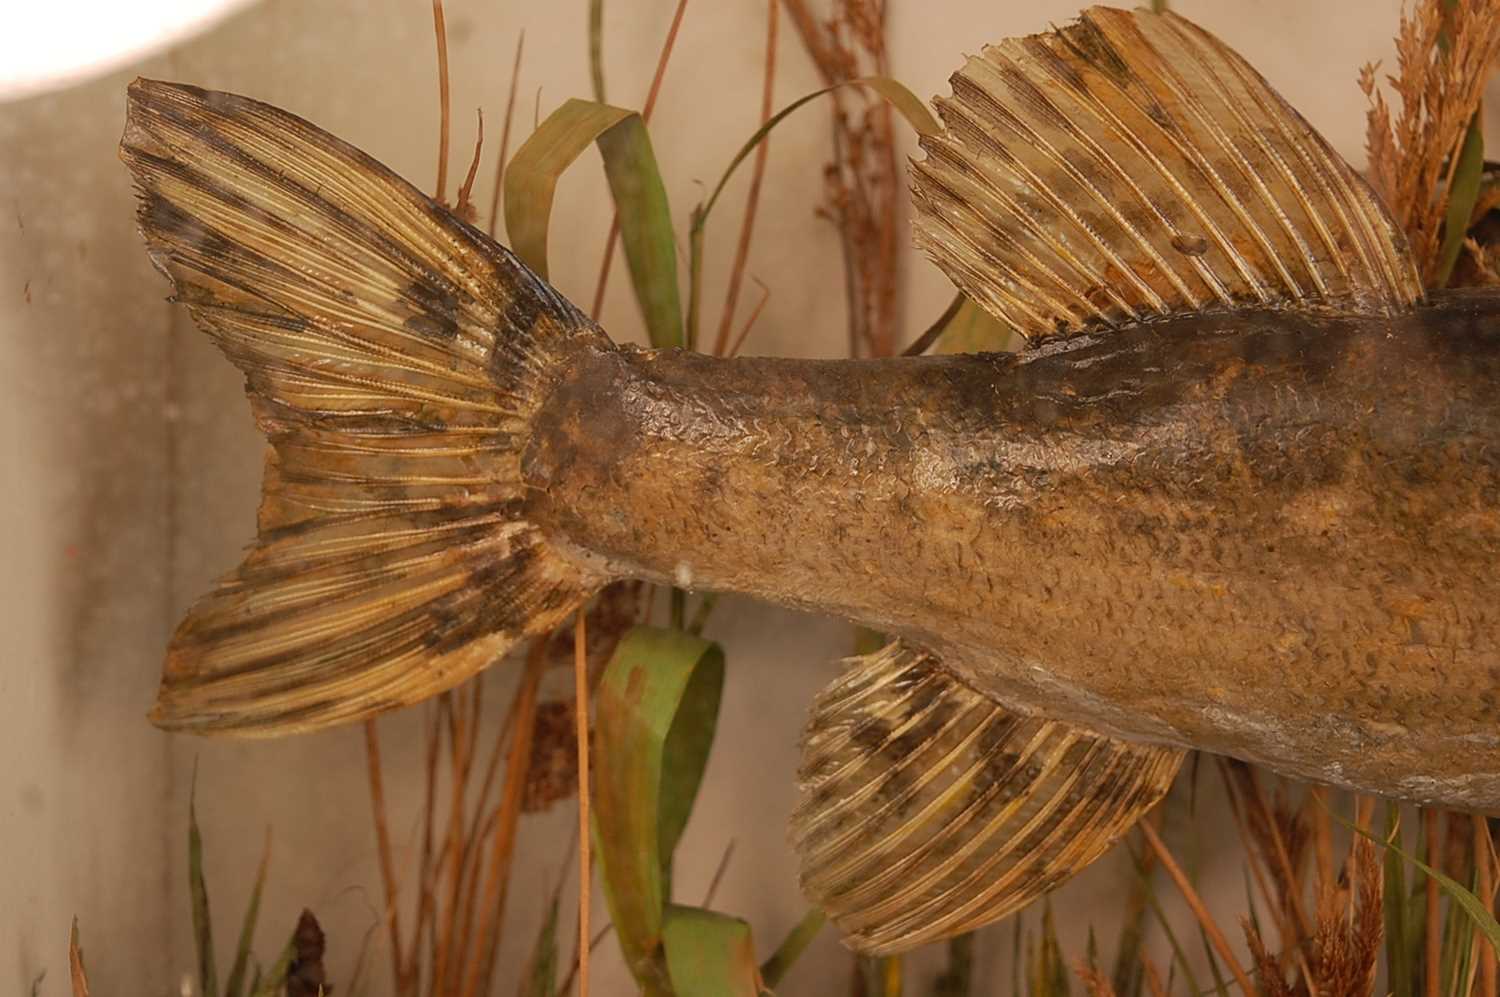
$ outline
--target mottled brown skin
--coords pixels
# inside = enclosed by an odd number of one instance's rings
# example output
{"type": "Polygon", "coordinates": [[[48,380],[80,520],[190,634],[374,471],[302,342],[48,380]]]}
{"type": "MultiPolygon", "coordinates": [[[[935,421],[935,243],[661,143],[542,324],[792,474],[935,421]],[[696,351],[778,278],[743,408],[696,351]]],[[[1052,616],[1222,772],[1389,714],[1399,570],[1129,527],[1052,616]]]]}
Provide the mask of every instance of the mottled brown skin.
{"type": "Polygon", "coordinates": [[[720,360],[678,351],[647,352],[580,345],[541,411],[523,461],[532,517],[593,575],[670,581],[848,617],[937,651],[947,665],[1008,706],[1049,715],[1105,734],[1190,746],[1262,763],[1293,776],[1426,803],[1500,810],[1500,582],[1500,294],[1451,295],[1396,319],[1265,311],[1193,315],[1005,355],[866,361],[720,360]]]}

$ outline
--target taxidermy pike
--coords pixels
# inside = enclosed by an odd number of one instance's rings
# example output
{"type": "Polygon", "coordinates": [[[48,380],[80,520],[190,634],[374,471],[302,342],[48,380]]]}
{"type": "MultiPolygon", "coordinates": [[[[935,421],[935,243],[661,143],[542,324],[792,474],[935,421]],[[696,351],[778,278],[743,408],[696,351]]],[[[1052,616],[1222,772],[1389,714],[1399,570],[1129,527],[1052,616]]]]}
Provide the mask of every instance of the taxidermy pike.
{"type": "Polygon", "coordinates": [[[1404,800],[1491,811],[1500,806],[1500,295],[1424,293],[1400,233],[1363,180],[1237,55],[1182,17],[1094,8],[1071,27],[990,47],[959,71],[913,173],[917,241],[964,292],[1029,339],[1023,353],[850,361],[732,358],[621,347],[507,251],[359,151],[287,113],[245,98],[143,79],[132,85],[122,153],[140,191],[139,221],[152,255],[198,323],[244,373],[255,418],[270,439],[257,541],[241,565],[192,608],[171,643],[155,721],[194,732],[273,736],[358,719],[447,690],[573,613],[604,584],[628,577],[742,594],[858,621],[896,639],[848,668],[816,701],[804,741],[803,802],[793,821],[804,887],[859,948],[885,953],[966,930],[1010,912],[1088,864],[1165,793],[1188,748],[1226,754],[1299,778],[1404,800]]]}

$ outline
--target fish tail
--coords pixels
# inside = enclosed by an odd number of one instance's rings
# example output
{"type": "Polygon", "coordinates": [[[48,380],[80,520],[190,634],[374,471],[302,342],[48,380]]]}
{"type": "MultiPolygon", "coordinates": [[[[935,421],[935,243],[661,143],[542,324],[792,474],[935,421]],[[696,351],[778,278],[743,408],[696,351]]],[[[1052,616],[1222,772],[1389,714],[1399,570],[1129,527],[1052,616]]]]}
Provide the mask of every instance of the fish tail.
{"type": "Polygon", "coordinates": [[[139,224],[154,259],[198,324],[243,372],[254,416],[269,441],[256,540],[240,565],[193,605],[171,640],[153,721],[165,728],[256,736],[309,730],[373,715],[447,690],[498,659],[518,640],[553,629],[601,584],[556,552],[527,516],[519,462],[533,415],[565,358],[579,347],[608,347],[604,333],[507,251],[364,154],[294,116],[243,97],[139,79],[131,85],[122,153],[139,193],[139,224]]]}

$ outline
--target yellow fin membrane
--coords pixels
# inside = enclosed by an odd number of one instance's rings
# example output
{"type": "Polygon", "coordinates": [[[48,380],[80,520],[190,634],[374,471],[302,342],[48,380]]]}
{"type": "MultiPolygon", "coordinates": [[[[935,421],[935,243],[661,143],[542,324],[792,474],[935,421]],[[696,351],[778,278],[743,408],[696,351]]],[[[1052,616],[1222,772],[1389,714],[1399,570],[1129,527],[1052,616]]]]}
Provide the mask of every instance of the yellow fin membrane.
{"type": "Polygon", "coordinates": [[[806,896],[824,908],[856,949],[883,955],[968,931],[1015,911],[1093,862],[1167,791],[1185,755],[1180,749],[1103,738],[1067,725],[1011,712],[949,674],[932,656],[897,642],[874,654],[850,660],[848,670],[816,699],[804,741],[801,774],[803,799],[791,825],[806,896]]]}
{"type": "Polygon", "coordinates": [[[951,78],[953,97],[935,99],[945,130],[921,139],[927,157],[913,166],[916,241],[965,293],[1031,340],[1209,308],[1333,303],[1346,310],[1391,314],[1421,298],[1421,284],[1401,234],[1368,186],[1245,61],[1214,37],[1177,15],[1094,7],[1068,27],[987,47],[951,78]]]}
{"type": "Polygon", "coordinates": [[[141,79],[131,85],[121,154],[140,193],[138,219],[152,256],[198,324],[243,372],[257,422],[270,440],[257,541],[240,566],[193,606],[171,641],[154,720],[163,727],[264,736],[317,728],[415,702],[451,687],[495,660],[519,637],[548,630],[579,604],[593,583],[552,552],[522,515],[519,454],[547,358],[564,340],[603,334],[506,251],[362,153],[294,116],[244,97],[141,79]]]}

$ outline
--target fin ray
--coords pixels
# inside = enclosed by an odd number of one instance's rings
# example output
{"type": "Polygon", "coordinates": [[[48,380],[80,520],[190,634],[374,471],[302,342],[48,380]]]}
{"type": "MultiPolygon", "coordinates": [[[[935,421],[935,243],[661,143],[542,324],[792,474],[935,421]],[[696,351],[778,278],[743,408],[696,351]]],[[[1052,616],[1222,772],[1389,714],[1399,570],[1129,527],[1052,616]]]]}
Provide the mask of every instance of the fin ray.
{"type": "Polygon", "coordinates": [[[139,79],[131,85],[122,154],[140,193],[138,219],[150,253],[196,321],[244,374],[253,414],[268,438],[258,539],[239,566],[193,606],[171,641],[154,719],[163,727],[271,736],[356,719],[443,691],[499,658],[517,639],[552,628],[598,584],[553,551],[525,516],[518,458],[551,366],[574,343],[608,344],[596,327],[503,249],[370,158],[297,117],[247,98],[139,79]]]}
{"type": "Polygon", "coordinates": [[[921,140],[927,156],[912,166],[917,241],[962,290],[1032,340],[1210,307],[1337,304],[1372,313],[1399,312],[1421,299],[1421,286],[1400,232],[1365,184],[1252,68],[1219,41],[1177,15],[1095,7],[1066,29],[991,45],[952,77],[952,97],[936,99],[945,129],[921,140]]]}
{"type": "Polygon", "coordinates": [[[827,911],[855,948],[886,954],[971,929],[1014,911],[1092,862],[1166,792],[1185,754],[1181,749],[1113,740],[1050,720],[1009,711],[945,671],[932,656],[898,643],[849,663],[849,669],[816,701],[804,741],[801,777],[803,800],[792,821],[804,892],[827,911]]]}

